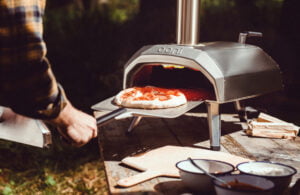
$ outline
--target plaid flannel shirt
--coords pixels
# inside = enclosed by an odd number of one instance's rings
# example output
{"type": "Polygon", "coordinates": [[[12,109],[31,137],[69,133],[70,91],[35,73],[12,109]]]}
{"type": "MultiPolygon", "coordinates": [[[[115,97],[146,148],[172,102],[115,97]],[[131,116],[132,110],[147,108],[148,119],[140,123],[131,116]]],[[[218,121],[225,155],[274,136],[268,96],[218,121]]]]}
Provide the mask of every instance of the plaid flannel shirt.
{"type": "Polygon", "coordinates": [[[50,65],[46,57],[46,46],[43,39],[43,25],[42,21],[45,5],[45,0],[0,0],[0,105],[6,106],[11,108],[16,112],[30,117],[46,119],[55,118],[64,107],[63,99],[65,99],[63,91],[59,88],[51,69],[50,65]]]}

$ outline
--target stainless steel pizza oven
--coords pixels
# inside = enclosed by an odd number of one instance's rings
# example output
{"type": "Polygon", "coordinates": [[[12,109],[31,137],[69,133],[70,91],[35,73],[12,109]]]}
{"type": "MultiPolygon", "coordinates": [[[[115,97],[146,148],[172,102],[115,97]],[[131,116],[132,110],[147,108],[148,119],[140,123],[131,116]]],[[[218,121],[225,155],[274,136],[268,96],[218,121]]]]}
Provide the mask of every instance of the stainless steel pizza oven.
{"type": "MultiPolygon", "coordinates": [[[[267,54],[259,47],[245,43],[248,36],[261,36],[261,33],[251,32],[240,33],[239,37],[237,42],[218,42],[198,43],[198,34],[199,4],[199,0],[178,0],[177,37],[177,44],[167,44],[151,45],[145,46],[138,50],[125,65],[123,81],[123,88],[138,86],[152,85],[161,87],[180,88],[204,88],[214,95],[205,101],[207,105],[211,148],[214,150],[220,150],[220,137],[221,131],[219,105],[224,103],[233,102],[239,110],[240,108],[239,100],[256,97],[257,96],[282,89],[282,84],[281,75],[278,64],[267,54]]],[[[141,117],[135,117],[130,129],[136,125],[141,117]]]]}
{"type": "Polygon", "coordinates": [[[144,85],[148,84],[172,86],[173,85],[180,87],[202,87],[207,78],[215,94],[215,102],[220,103],[231,102],[256,96],[277,90],[282,88],[280,71],[275,61],[260,48],[252,45],[228,42],[212,42],[189,46],[172,44],[168,45],[156,45],[146,46],[140,49],[129,61],[125,66],[123,85],[124,89],[136,85],[144,85]],[[202,78],[204,75],[205,79],[202,78]]]}
{"type": "Polygon", "coordinates": [[[205,88],[215,95],[210,99],[206,101],[208,108],[208,121],[210,129],[211,139],[211,147],[214,149],[219,149],[220,126],[219,105],[228,102],[233,102],[238,105],[238,101],[282,89],[281,75],[277,63],[259,47],[242,43],[222,42],[213,42],[194,45],[177,45],[177,44],[145,46],[135,53],[125,66],[123,88],[135,86],[152,85],[164,87],[179,88],[205,88]]]}

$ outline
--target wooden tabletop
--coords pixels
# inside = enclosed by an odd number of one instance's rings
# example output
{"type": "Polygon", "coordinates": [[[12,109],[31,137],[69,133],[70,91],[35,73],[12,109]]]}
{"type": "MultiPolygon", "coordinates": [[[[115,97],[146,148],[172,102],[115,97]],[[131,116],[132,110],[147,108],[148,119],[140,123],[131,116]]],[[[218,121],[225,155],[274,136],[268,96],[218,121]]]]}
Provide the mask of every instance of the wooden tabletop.
{"type": "MultiPolygon", "coordinates": [[[[105,165],[105,169],[110,193],[113,194],[194,194],[189,189],[185,187],[181,180],[176,178],[158,177],[128,188],[123,188],[116,185],[118,180],[138,173],[138,171],[124,165],[120,162],[123,158],[141,153],[168,145],[197,147],[209,149],[209,137],[206,112],[193,111],[180,117],[172,119],[156,118],[143,118],[136,128],[130,134],[126,133],[132,119],[116,120],[99,128],[99,148],[105,165]]],[[[221,141],[221,151],[227,152],[235,155],[255,160],[262,160],[278,162],[290,165],[296,168],[298,172],[292,179],[291,187],[300,176],[300,138],[298,137],[294,140],[247,137],[242,130],[246,128],[246,123],[240,123],[237,114],[221,114],[221,121],[222,134],[221,141]]],[[[102,112],[96,112],[96,116],[102,115],[102,112]]]]}

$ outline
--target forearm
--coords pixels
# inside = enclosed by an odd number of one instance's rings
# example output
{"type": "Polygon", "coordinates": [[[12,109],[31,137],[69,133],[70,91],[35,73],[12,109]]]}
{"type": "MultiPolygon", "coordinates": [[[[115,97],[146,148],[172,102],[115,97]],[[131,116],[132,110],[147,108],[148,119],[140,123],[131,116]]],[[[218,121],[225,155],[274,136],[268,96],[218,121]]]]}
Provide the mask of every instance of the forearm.
{"type": "Polygon", "coordinates": [[[53,75],[50,64],[46,58],[46,47],[42,36],[43,32],[42,19],[44,8],[44,1],[39,0],[31,1],[23,0],[11,1],[0,1],[0,14],[0,100],[0,104],[10,107],[18,113],[35,118],[55,118],[64,105],[60,103],[61,98],[54,75],[53,75]]]}
{"type": "Polygon", "coordinates": [[[30,117],[44,119],[44,121],[52,124],[56,126],[61,135],[69,141],[75,146],[81,146],[87,143],[91,139],[97,136],[97,130],[96,121],[93,117],[82,112],[73,107],[71,103],[67,101],[63,91],[58,85],[52,72],[50,64],[46,58],[46,47],[42,37],[42,18],[45,0],[0,0],[0,105],[11,107],[16,112],[30,117]]]}

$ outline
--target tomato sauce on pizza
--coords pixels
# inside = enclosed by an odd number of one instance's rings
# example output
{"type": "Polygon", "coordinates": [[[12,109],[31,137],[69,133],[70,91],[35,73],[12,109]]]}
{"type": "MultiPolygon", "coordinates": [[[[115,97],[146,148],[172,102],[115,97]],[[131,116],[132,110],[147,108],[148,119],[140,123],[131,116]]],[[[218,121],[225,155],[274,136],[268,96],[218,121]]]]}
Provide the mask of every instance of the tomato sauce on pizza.
{"type": "Polygon", "coordinates": [[[176,89],[172,88],[170,89],[166,88],[162,88],[151,86],[147,86],[143,87],[134,87],[123,90],[116,95],[115,100],[115,104],[125,107],[151,109],[167,108],[176,107],[187,103],[187,101],[197,101],[206,99],[210,96],[206,91],[198,89],[176,89]]]}
{"type": "MultiPolygon", "coordinates": [[[[169,89],[154,87],[147,86],[145,87],[135,87],[136,91],[138,91],[142,93],[144,95],[137,97],[136,97],[132,100],[153,100],[156,98],[157,98],[161,101],[165,101],[171,99],[172,96],[180,96],[180,90],[169,89]]],[[[134,92],[129,92],[131,93],[125,94],[124,93],[123,98],[133,95],[134,92]]]]}

